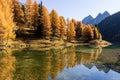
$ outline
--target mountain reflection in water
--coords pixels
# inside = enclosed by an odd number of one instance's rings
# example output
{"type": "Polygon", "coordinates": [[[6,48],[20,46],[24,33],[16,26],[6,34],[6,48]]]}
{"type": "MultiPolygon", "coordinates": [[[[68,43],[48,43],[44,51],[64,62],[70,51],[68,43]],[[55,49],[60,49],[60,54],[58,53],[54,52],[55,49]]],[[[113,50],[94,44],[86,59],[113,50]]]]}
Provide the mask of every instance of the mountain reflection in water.
{"type": "Polygon", "coordinates": [[[110,70],[108,70],[110,71],[106,73],[103,71],[98,71],[100,70],[96,68],[98,67],[94,66],[93,67],[89,69],[89,68],[82,64],[80,65],[78,65],[72,68],[68,69],[67,68],[62,71],[63,72],[58,73],[58,75],[56,79],[57,80],[120,80],[120,74],[117,73],[117,72],[110,70]]]}
{"type": "Polygon", "coordinates": [[[108,48],[91,48],[87,46],[78,46],[74,47],[70,47],[57,49],[49,49],[51,50],[45,49],[45,51],[43,47],[43,49],[36,48],[38,49],[28,48],[21,50],[13,51],[9,49],[6,51],[1,51],[0,54],[0,80],[120,80],[120,57],[119,58],[120,53],[120,49],[118,48],[113,49],[116,51],[113,55],[113,50],[108,48]]]}

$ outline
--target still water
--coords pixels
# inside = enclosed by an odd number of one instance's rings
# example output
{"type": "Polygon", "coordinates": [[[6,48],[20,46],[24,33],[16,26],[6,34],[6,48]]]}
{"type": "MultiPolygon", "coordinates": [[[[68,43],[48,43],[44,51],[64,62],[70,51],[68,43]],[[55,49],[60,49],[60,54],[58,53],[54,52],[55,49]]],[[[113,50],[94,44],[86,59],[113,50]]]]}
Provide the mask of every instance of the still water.
{"type": "Polygon", "coordinates": [[[57,48],[58,49],[53,48],[49,49],[50,48],[28,48],[14,51],[10,49],[0,51],[0,80],[120,80],[120,47],[119,45],[115,46],[117,45],[113,46],[111,46],[104,48],[93,48],[88,46],[84,46],[68,47],[67,48],[63,47],[57,48]]]}

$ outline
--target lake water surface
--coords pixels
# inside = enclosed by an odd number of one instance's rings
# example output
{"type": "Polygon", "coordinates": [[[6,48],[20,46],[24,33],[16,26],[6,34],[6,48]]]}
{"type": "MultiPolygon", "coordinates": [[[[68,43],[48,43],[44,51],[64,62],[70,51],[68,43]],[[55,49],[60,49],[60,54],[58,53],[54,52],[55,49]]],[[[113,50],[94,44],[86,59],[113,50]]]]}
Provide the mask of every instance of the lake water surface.
{"type": "Polygon", "coordinates": [[[118,45],[115,45],[104,48],[93,48],[88,46],[84,46],[68,47],[67,48],[63,47],[55,49],[43,48],[28,48],[20,50],[14,51],[10,49],[0,51],[0,80],[120,80],[120,46],[118,45]]]}

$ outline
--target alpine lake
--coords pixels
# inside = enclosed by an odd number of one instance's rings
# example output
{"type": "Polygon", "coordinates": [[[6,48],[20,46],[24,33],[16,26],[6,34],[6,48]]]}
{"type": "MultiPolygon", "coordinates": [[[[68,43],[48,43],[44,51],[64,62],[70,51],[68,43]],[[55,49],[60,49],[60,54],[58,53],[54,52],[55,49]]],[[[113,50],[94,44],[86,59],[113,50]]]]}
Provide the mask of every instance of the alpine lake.
{"type": "Polygon", "coordinates": [[[40,48],[28,48],[16,50],[9,49],[3,50],[0,51],[0,80],[120,80],[120,45],[111,45],[111,46],[103,48],[102,47],[96,48],[88,46],[77,46],[65,47],[61,46],[60,48],[53,48],[49,49],[48,47],[40,48]]]}

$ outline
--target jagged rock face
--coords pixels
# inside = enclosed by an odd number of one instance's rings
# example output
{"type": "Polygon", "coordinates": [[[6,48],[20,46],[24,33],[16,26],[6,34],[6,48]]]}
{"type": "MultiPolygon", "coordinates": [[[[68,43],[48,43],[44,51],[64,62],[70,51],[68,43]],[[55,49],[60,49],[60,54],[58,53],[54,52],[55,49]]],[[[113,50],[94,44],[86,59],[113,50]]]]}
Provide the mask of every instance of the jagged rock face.
{"type": "Polygon", "coordinates": [[[98,24],[103,20],[109,16],[111,15],[106,11],[102,14],[100,13],[95,17],[97,18],[94,18],[90,15],[84,18],[82,21],[84,24],[92,24],[93,25],[98,24]]]}

